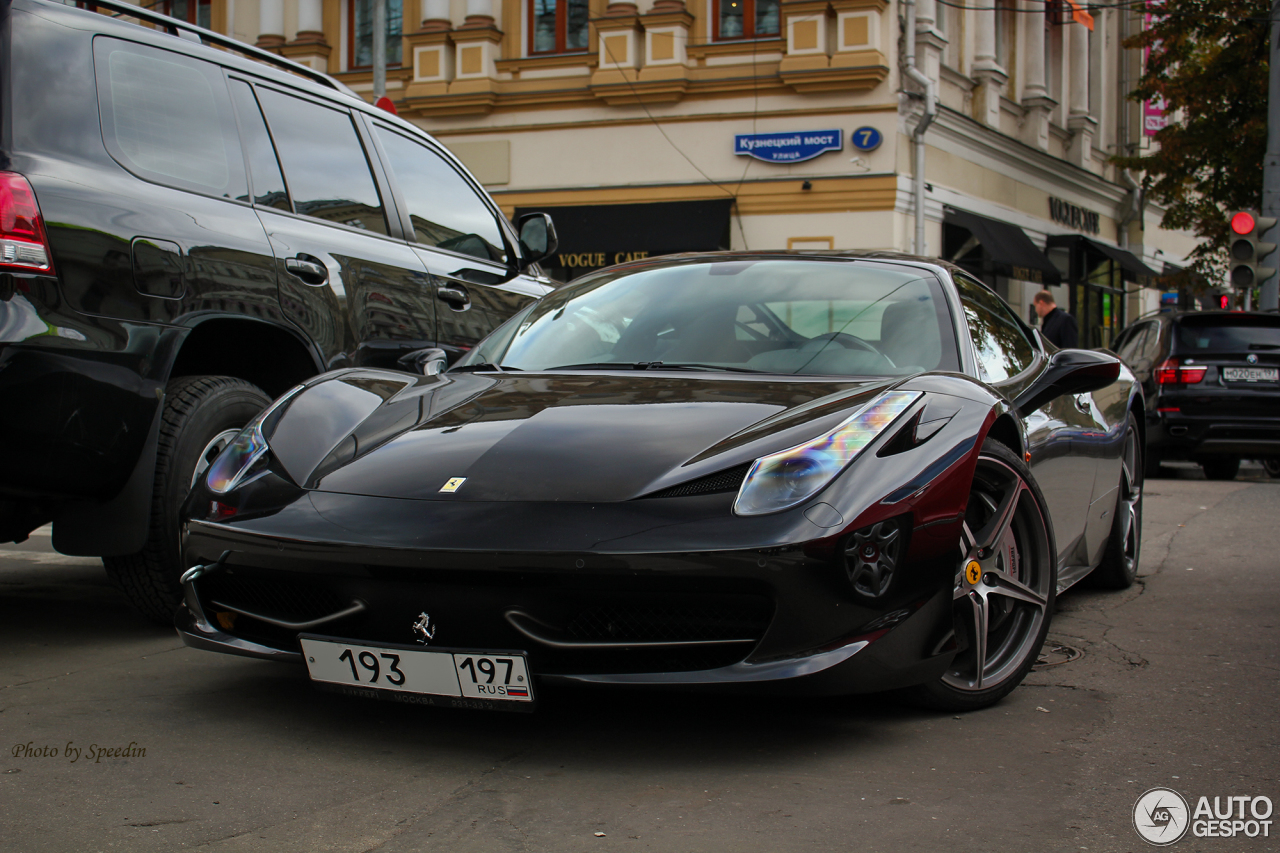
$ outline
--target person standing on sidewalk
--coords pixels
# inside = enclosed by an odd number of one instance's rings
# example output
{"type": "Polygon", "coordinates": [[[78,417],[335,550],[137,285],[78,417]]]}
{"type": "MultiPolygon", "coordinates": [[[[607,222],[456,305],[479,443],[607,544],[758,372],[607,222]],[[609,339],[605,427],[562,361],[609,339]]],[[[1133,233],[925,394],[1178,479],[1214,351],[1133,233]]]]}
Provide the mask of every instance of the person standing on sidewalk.
{"type": "Polygon", "coordinates": [[[1041,319],[1041,331],[1046,340],[1060,348],[1073,348],[1078,346],[1078,328],[1075,318],[1068,313],[1057,307],[1054,297],[1050,291],[1044,289],[1033,296],[1033,308],[1041,319]]]}

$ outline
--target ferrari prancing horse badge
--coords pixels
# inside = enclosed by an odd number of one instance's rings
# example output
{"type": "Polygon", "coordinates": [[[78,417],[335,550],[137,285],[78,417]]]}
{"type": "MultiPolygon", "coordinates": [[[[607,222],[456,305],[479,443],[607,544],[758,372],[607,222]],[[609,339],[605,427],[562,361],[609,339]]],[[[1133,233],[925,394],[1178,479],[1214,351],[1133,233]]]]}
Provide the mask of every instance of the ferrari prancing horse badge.
{"type": "Polygon", "coordinates": [[[455,477],[449,479],[439,491],[442,493],[452,493],[457,491],[467,478],[463,477],[455,477]]]}

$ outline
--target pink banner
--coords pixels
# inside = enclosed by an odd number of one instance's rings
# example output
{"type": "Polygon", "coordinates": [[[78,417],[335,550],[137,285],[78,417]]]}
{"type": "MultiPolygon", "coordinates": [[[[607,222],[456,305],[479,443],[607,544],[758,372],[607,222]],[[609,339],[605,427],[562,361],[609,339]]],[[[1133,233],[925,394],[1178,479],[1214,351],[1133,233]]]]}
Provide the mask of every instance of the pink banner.
{"type": "MultiPolygon", "coordinates": [[[[1157,97],[1143,102],[1142,107],[1143,134],[1148,137],[1152,137],[1160,130],[1167,126],[1168,120],[1166,104],[1162,97],[1157,97]]],[[[1145,27],[1149,29],[1155,17],[1149,13],[1144,16],[1145,27]]],[[[1144,67],[1150,55],[1151,47],[1144,48],[1144,67]]]]}

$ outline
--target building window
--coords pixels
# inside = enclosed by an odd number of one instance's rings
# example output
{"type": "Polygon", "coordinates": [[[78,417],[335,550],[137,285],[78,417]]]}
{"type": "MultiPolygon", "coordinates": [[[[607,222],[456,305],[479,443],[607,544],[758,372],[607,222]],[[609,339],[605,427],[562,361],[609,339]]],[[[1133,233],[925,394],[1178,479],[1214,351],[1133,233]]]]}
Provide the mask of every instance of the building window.
{"type": "MultiPolygon", "coordinates": [[[[348,70],[370,68],[373,63],[373,0],[347,0],[348,70]]],[[[386,0],[386,19],[387,27],[386,50],[386,63],[388,67],[399,66],[402,62],[402,0],[386,0]]]]}
{"type": "Polygon", "coordinates": [[[588,0],[530,0],[530,16],[532,23],[530,35],[530,54],[538,54],[582,52],[589,50],[588,0]]]}
{"type": "Polygon", "coordinates": [[[715,0],[717,8],[716,17],[716,38],[724,40],[733,39],[748,39],[780,35],[780,17],[779,0],[715,0]]]}
{"type": "Polygon", "coordinates": [[[151,7],[158,12],[196,25],[205,28],[211,28],[211,0],[162,0],[151,7]]]}

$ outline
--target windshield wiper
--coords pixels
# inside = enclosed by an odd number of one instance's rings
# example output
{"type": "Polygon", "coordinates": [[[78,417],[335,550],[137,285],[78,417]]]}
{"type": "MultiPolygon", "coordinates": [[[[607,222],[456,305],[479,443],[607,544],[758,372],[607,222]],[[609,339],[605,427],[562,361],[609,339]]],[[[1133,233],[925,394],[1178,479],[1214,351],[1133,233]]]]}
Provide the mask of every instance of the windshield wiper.
{"type": "Polygon", "coordinates": [[[458,373],[465,372],[476,372],[480,371],[493,372],[504,372],[513,371],[518,372],[522,369],[514,367],[485,362],[479,363],[452,367],[448,372],[458,373]]]}
{"type": "Polygon", "coordinates": [[[655,361],[630,363],[622,362],[597,362],[574,364],[545,368],[545,370],[593,370],[598,369],[637,370],[682,370],[712,372],[722,372],[760,373],[765,372],[755,369],[696,363],[687,363],[655,361]]]}

